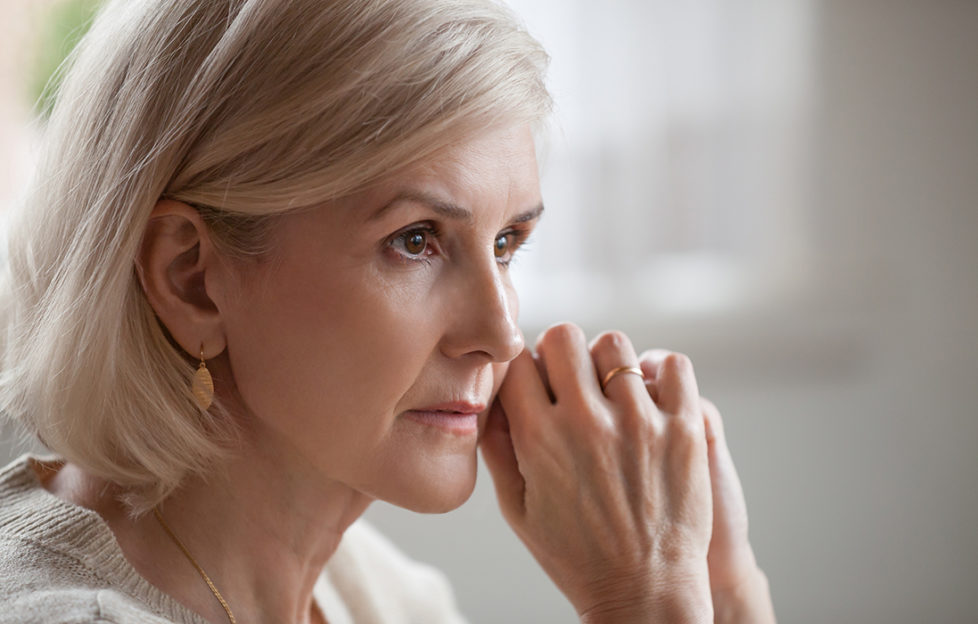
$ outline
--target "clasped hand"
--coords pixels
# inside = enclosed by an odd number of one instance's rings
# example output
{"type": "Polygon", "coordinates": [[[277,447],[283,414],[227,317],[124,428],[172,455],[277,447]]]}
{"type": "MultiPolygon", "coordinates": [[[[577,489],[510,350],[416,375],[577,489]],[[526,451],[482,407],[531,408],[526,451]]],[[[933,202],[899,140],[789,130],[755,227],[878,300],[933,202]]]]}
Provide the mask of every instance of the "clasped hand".
{"type": "Polygon", "coordinates": [[[692,365],[684,355],[658,350],[637,355],[626,335],[607,331],[588,345],[581,329],[564,323],[547,330],[536,343],[536,356],[525,350],[510,365],[482,437],[483,456],[492,474],[503,516],[585,622],[704,622],[719,621],[774,621],[765,579],[757,567],[748,541],[746,508],[740,484],[723,437],[720,416],[713,404],[700,397],[692,365]],[[639,367],[644,375],[615,374],[602,389],[604,377],[618,367],[639,367]]]}

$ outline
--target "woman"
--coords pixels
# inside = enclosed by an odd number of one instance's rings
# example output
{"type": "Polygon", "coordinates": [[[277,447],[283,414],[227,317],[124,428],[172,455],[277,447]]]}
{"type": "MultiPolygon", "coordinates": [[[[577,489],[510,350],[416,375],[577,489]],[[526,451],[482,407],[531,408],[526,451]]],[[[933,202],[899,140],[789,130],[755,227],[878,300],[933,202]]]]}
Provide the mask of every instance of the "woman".
{"type": "Polygon", "coordinates": [[[305,0],[118,0],[106,6],[78,50],[51,119],[41,164],[11,240],[1,401],[5,411],[39,437],[58,457],[20,459],[0,476],[3,622],[451,622],[460,620],[441,575],[408,560],[357,519],[376,498],[426,513],[460,506],[473,489],[479,443],[493,475],[502,510],[519,536],[586,622],[773,621],[767,589],[747,542],[746,511],[714,408],[698,396],[692,368],[682,355],[651,351],[639,359],[625,336],[607,332],[588,344],[580,330],[566,323],[546,331],[531,351],[523,346],[507,266],[542,214],[533,137],[550,107],[542,79],[545,54],[503,9],[482,0],[305,0]]]}

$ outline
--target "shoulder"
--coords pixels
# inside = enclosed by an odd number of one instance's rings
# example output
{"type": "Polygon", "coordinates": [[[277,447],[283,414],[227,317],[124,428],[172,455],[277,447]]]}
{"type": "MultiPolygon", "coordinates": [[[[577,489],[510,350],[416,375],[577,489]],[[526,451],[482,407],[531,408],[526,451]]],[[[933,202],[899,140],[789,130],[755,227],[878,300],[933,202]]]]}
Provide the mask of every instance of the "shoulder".
{"type": "Polygon", "coordinates": [[[90,518],[56,500],[43,489],[37,474],[38,461],[24,456],[0,471],[0,582],[0,597],[6,605],[15,600],[28,605],[53,601],[50,594],[75,589],[100,589],[107,586],[90,564],[105,551],[97,533],[92,533],[90,518]]]}
{"type": "Polygon", "coordinates": [[[339,547],[328,563],[325,574],[357,622],[371,622],[461,624],[466,622],[457,609],[450,585],[444,574],[432,567],[410,559],[389,540],[366,522],[360,519],[347,530],[339,547]]]}
{"type": "Polygon", "coordinates": [[[37,471],[46,469],[44,461],[29,457],[23,457],[0,470],[0,606],[0,624],[162,624],[174,621],[160,616],[159,611],[137,596],[154,596],[151,592],[139,592],[145,583],[125,561],[108,527],[93,513],[60,501],[42,487],[37,471]]]}
{"type": "Polygon", "coordinates": [[[45,545],[7,535],[0,535],[0,605],[0,624],[163,624],[171,622],[147,610],[145,605],[131,597],[114,589],[74,556],[53,550],[45,545]]]}
{"type": "Polygon", "coordinates": [[[76,562],[60,556],[41,546],[16,536],[0,534],[0,602],[5,606],[0,612],[0,624],[19,624],[49,622],[59,624],[100,622],[96,590],[86,590],[71,582],[58,572],[75,568],[76,562]]]}
{"type": "Polygon", "coordinates": [[[110,589],[97,589],[82,587],[60,587],[48,586],[25,591],[23,586],[11,591],[5,585],[0,592],[0,601],[4,605],[0,612],[0,624],[173,624],[172,620],[166,619],[148,610],[144,606],[130,597],[110,589]]]}

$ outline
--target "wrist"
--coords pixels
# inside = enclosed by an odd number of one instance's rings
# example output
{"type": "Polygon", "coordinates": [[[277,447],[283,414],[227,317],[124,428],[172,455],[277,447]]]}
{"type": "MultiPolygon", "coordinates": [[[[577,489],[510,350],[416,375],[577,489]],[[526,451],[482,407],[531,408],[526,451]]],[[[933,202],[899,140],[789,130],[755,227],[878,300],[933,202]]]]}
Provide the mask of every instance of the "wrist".
{"type": "Polygon", "coordinates": [[[602,599],[580,613],[581,624],[647,624],[657,622],[683,624],[708,624],[714,622],[712,600],[710,595],[708,578],[699,575],[668,582],[659,582],[641,587],[619,597],[602,599]]]}

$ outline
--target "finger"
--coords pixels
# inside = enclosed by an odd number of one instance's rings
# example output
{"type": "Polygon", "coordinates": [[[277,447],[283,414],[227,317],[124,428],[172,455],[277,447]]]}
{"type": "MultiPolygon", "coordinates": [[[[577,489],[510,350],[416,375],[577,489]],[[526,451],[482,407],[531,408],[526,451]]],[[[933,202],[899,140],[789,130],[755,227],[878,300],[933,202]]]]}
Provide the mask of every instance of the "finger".
{"type": "Polygon", "coordinates": [[[600,393],[593,362],[587,347],[586,338],[583,331],[573,324],[563,323],[552,327],[543,332],[537,342],[536,349],[541,361],[546,369],[546,373],[555,402],[559,403],[564,399],[582,398],[600,393]]]}
{"type": "Polygon", "coordinates": [[[531,412],[551,404],[545,385],[538,371],[538,366],[534,357],[528,349],[524,349],[520,354],[509,363],[508,370],[497,394],[512,426],[514,420],[518,422],[527,411],[531,412]]]}
{"type": "Polygon", "coordinates": [[[639,357],[640,364],[647,381],[656,381],[659,369],[663,360],[672,352],[664,349],[651,349],[643,352],[639,357]]]}
{"type": "MultiPolygon", "coordinates": [[[[654,403],[663,411],[667,413],[675,413],[676,406],[671,404],[665,408],[660,400],[660,392],[662,368],[666,358],[672,355],[683,355],[664,349],[653,349],[644,351],[639,357],[640,361],[640,366],[646,378],[646,387],[654,403]]],[[[691,405],[690,404],[687,397],[687,405],[691,405]]],[[[692,380],[695,382],[695,375],[692,380]]]]}
{"type": "Polygon", "coordinates": [[[493,480],[494,486],[501,510],[510,522],[521,516],[524,511],[525,482],[521,473],[509,431],[506,414],[497,400],[492,406],[480,442],[483,458],[493,480]]]}
{"type": "Polygon", "coordinates": [[[517,456],[520,457],[521,443],[536,439],[534,432],[539,426],[552,405],[550,398],[539,375],[535,361],[529,350],[524,349],[509,365],[508,370],[497,395],[497,400],[505,414],[517,456]]]}
{"type": "MultiPolygon", "coordinates": [[[[648,393],[654,403],[658,404],[658,389],[655,380],[651,380],[646,377],[645,382],[645,386],[648,393]]],[[[641,367],[646,375],[644,367],[641,367]]]]}
{"type": "MultiPolygon", "coordinates": [[[[725,517],[736,522],[742,516],[746,523],[746,506],[742,486],[733,462],[732,456],[726,443],[720,412],[710,400],[701,397],[700,401],[704,421],[713,496],[717,510],[717,518],[725,517]],[[722,510],[735,513],[718,513],[722,510]]],[[[742,529],[746,531],[746,526],[742,529]]]]}
{"type": "Polygon", "coordinates": [[[645,377],[645,384],[648,392],[654,403],[658,405],[659,399],[657,380],[658,371],[662,361],[671,352],[664,349],[654,349],[644,351],[639,357],[640,367],[645,377]]]}
{"type": "MultiPolygon", "coordinates": [[[[609,331],[601,334],[591,342],[590,351],[597,375],[596,379],[603,382],[611,372],[624,367],[637,369],[639,362],[631,342],[624,333],[616,331],[609,331]]],[[[628,372],[622,372],[608,379],[602,389],[606,397],[614,402],[620,403],[626,401],[633,402],[648,395],[644,382],[644,377],[628,372]]]]}
{"type": "Polygon", "coordinates": [[[668,414],[681,417],[688,420],[693,430],[702,430],[704,426],[699,400],[699,393],[692,364],[688,357],[679,353],[671,353],[664,357],[659,367],[656,383],[659,395],[657,405],[659,409],[668,414]]]}
{"type": "Polygon", "coordinates": [[[534,354],[533,358],[538,374],[552,404],[554,401],[554,396],[550,386],[549,378],[548,377],[545,362],[541,354],[534,354]]]}
{"type": "Polygon", "coordinates": [[[713,402],[704,397],[700,397],[700,402],[704,418],[704,422],[707,442],[713,447],[717,442],[725,445],[725,433],[723,428],[722,419],[718,409],[713,402]]]}
{"type": "Polygon", "coordinates": [[[706,432],[714,516],[711,542],[708,554],[708,564],[710,569],[711,587],[716,590],[736,586],[744,570],[753,570],[755,562],[748,538],[748,519],[744,493],[725,439],[720,413],[711,401],[701,397],[701,404],[706,432]]]}

